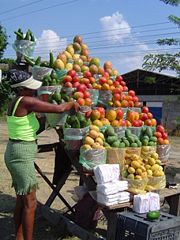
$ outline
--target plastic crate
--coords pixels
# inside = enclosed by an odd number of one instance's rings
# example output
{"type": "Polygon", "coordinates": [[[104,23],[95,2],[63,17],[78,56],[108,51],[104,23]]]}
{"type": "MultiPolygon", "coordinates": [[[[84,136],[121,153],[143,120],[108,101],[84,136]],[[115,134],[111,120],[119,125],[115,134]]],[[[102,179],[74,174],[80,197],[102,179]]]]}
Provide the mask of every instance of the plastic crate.
{"type": "Polygon", "coordinates": [[[126,211],[128,212],[117,213],[116,239],[117,240],[133,240],[131,239],[140,240],[178,240],[180,236],[180,217],[178,217],[162,212],[161,213],[161,217],[157,220],[150,221],[146,219],[146,214],[138,214],[134,212],[130,212],[126,211]]]}

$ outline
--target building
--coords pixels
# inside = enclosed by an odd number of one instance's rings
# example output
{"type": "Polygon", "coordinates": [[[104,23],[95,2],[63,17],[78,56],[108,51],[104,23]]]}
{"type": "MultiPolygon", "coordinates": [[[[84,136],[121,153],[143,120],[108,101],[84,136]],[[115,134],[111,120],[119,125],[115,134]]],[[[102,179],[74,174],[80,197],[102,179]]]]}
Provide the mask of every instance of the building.
{"type": "Polygon", "coordinates": [[[158,123],[162,123],[168,130],[172,130],[176,128],[179,123],[180,126],[180,79],[173,76],[166,75],[164,74],[147,71],[141,69],[137,69],[130,72],[123,74],[122,76],[127,85],[129,89],[135,90],[136,94],[141,102],[145,105],[149,107],[155,118],[157,119],[158,123]]]}

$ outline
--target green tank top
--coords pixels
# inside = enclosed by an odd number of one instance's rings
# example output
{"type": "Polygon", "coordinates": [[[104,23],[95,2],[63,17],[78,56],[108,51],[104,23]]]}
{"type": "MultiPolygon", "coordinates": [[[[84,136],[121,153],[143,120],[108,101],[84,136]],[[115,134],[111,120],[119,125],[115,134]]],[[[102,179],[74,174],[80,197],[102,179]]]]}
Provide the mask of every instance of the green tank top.
{"type": "Polygon", "coordinates": [[[32,112],[29,114],[25,116],[21,117],[14,116],[16,110],[19,103],[23,97],[20,97],[17,101],[12,112],[12,114],[11,116],[7,116],[8,131],[9,137],[10,139],[28,141],[33,141],[37,139],[37,135],[36,133],[39,128],[39,123],[34,112],[32,112]]]}

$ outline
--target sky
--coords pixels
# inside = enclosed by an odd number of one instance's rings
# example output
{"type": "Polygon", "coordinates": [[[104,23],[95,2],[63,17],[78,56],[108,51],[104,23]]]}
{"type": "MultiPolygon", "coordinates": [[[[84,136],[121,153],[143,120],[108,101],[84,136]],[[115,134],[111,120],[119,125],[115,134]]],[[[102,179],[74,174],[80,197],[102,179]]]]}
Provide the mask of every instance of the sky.
{"type": "MultiPolygon", "coordinates": [[[[144,55],[151,53],[164,53],[168,51],[171,53],[179,51],[179,46],[164,47],[156,45],[156,40],[160,38],[171,38],[173,37],[180,38],[180,32],[176,25],[168,21],[168,15],[175,15],[180,17],[180,6],[176,7],[175,6],[167,5],[163,2],[159,0],[52,0],[0,0],[1,5],[0,12],[0,23],[6,30],[9,44],[5,52],[4,57],[9,58],[15,58],[15,50],[11,47],[15,40],[15,36],[14,31],[20,27],[24,33],[30,28],[37,39],[34,53],[32,57],[40,56],[46,60],[50,51],[52,51],[55,57],[66,48],[67,45],[72,43],[75,35],[80,35],[84,43],[88,45],[91,57],[99,57],[102,67],[105,61],[111,61],[114,69],[118,70],[120,74],[126,73],[142,67],[143,59],[144,55]]],[[[162,72],[168,74],[170,72],[162,72]]]]}

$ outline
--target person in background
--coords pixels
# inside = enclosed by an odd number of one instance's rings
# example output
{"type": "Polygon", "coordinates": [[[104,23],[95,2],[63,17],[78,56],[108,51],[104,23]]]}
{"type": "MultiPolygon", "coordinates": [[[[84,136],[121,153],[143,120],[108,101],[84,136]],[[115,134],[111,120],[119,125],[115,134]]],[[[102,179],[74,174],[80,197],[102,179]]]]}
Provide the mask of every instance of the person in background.
{"type": "Polygon", "coordinates": [[[27,72],[14,69],[9,71],[8,76],[11,86],[16,91],[16,95],[9,104],[7,112],[7,116],[8,134],[9,138],[4,157],[6,165],[12,177],[12,185],[15,190],[17,198],[14,213],[15,230],[16,240],[32,240],[33,236],[33,231],[35,212],[37,203],[36,196],[36,190],[38,186],[34,164],[35,157],[37,152],[37,133],[40,127],[40,124],[36,116],[36,113],[61,113],[73,109],[78,112],[79,108],[78,103],[74,101],[60,104],[60,105],[53,104],[40,100],[36,97],[37,89],[41,86],[41,82],[36,80],[27,72]]]}

